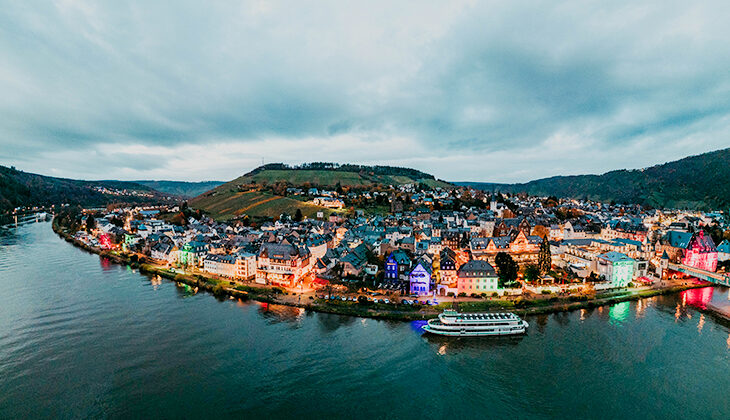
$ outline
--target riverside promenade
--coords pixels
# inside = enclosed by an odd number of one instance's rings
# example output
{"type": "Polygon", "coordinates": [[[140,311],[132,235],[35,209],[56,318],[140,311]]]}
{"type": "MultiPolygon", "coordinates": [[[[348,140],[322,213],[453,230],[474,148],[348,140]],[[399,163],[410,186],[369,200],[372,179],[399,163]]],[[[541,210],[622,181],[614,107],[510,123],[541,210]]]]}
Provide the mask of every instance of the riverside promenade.
{"type": "Polygon", "coordinates": [[[141,262],[138,256],[99,249],[88,245],[74,238],[54,221],[53,231],[70,243],[89,252],[97,254],[119,264],[127,265],[149,275],[155,275],[190,286],[196,290],[207,291],[217,296],[238,299],[248,299],[269,303],[298,307],[319,312],[373,318],[409,321],[434,318],[444,309],[452,307],[453,303],[457,302],[462,312],[474,312],[509,311],[524,315],[560,312],[591,308],[660,295],[676,293],[689,289],[711,286],[711,284],[699,281],[667,282],[657,286],[621,290],[587,296],[540,296],[533,298],[498,299],[488,298],[481,299],[471,298],[441,298],[439,305],[404,305],[396,302],[388,303],[359,302],[323,299],[313,291],[301,293],[270,286],[238,284],[201,273],[189,274],[148,262],[141,262]]]}

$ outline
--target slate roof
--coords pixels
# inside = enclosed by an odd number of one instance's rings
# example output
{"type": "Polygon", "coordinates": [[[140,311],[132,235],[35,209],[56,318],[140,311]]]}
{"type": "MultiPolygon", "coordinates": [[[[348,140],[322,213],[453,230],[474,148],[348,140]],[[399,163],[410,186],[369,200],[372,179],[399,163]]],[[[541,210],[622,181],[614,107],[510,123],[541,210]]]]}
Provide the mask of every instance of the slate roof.
{"type": "Polygon", "coordinates": [[[406,264],[410,265],[410,259],[406,253],[404,251],[400,250],[396,250],[390,253],[389,259],[392,258],[395,260],[398,265],[406,264]]]}
{"type": "Polygon", "coordinates": [[[458,276],[464,278],[491,277],[496,276],[496,272],[494,268],[487,261],[475,260],[471,260],[460,267],[458,271],[458,276]]]}
{"type": "Polygon", "coordinates": [[[692,236],[689,247],[690,248],[702,251],[703,252],[716,252],[717,249],[710,235],[705,235],[704,231],[700,231],[692,236]]]}
{"type": "Polygon", "coordinates": [[[302,257],[306,257],[309,252],[305,247],[297,248],[291,245],[285,244],[263,243],[259,251],[259,257],[263,257],[272,258],[280,260],[289,260],[298,256],[302,257]]]}
{"type": "Polygon", "coordinates": [[[634,261],[633,259],[629,257],[625,254],[613,251],[610,251],[610,252],[599,255],[598,258],[604,259],[612,263],[627,261],[634,261]]]}
{"type": "Polygon", "coordinates": [[[730,253],[730,242],[727,240],[723,240],[718,246],[717,248],[718,252],[726,253],[730,253]]]}
{"type": "Polygon", "coordinates": [[[663,237],[663,242],[664,242],[675,248],[679,248],[686,249],[689,245],[693,235],[692,233],[675,231],[670,231],[663,237]]]}
{"type": "Polygon", "coordinates": [[[430,274],[432,274],[432,270],[433,268],[431,263],[430,263],[426,260],[422,258],[418,260],[411,271],[412,272],[419,265],[421,265],[424,269],[426,271],[430,274]]]}

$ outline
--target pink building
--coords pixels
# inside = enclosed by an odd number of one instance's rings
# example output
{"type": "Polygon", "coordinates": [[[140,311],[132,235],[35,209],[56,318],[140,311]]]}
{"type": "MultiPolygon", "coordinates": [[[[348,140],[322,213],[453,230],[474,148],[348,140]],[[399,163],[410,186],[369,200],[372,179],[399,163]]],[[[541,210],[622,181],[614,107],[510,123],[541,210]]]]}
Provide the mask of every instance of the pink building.
{"type": "Polygon", "coordinates": [[[693,267],[713,272],[716,271],[718,259],[718,251],[711,237],[705,235],[703,230],[693,235],[691,239],[682,259],[682,264],[693,267]]]}

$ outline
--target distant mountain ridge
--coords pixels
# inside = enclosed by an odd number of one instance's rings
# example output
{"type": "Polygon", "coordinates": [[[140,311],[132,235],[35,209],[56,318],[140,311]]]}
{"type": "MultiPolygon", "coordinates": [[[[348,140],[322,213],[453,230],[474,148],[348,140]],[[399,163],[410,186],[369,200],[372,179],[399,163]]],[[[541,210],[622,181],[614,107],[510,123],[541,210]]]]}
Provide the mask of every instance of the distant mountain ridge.
{"type": "Polygon", "coordinates": [[[141,180],[133,182],[147,186],[157,191],[186,198],[191,198],[199,195],[207,191],[211,190],[224,183],[221,181],[210,181],[190,182],[180,181],[158,180],[141,180]]]}
{"type": "Polygon", "coordinates": [[[86,181],[52,177],[26,172],[10,167],[0,166],[0,213],[11,211],[17,207],[30,206],[45,206],[65,204],[89,206],[101,206],[116,202],[143,203],[157,201],[167,196],[158,192],[147,186],[132,182],[122,181],[86,181]],[[114,195],[124,190],[134,195],[114,195]]]}
{"type": "Polygon", "coordinates": [[[556,176],[523,183],[511,184],[468,182],[456,182],[457,185],[468,186],[488,191],[497,191],[513,193],[527,193],[531,195],[553,196],[592,200],[606,202],[633,203],[660,208],[680,208],[704,210],[719,209],[727,210],[730,205],[730,148],[693,156],[643,169],[629,170],[615,170],[599,175],[556,176]]]}

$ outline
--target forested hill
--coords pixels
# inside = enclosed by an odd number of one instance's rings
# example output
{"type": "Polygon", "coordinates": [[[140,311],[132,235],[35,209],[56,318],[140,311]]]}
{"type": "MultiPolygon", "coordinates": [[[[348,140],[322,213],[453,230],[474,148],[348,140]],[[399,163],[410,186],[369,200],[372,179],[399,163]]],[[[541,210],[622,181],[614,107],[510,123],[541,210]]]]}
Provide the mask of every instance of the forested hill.
{"type": "Polygon", "coordinates": [[[253,181],[258,183],[265,182],[269,184],[284,180],[294,186],[308,185],[322,187],[333,187],[338,184],[345,186],[392,185],[399,185],[411,183],[416,184],[422,183],[431,187],[454,188],[451,184],[441,180],[437,180],[434,176],[415,169],[401,167],[383,166],[370,166],[321,162],[316,162],[293,166],[280,163],[272,163],[261,166],[232,181],[233,184],[249,183],[253,181]]]}
{"type": "Polygon", "coordinates": [[[21,171],[11,167],[0,166],[0,213],[11,211],[17,207],[30,206],[45,206],[65,204],[89,206],[100,206],[115,202],[136,203],[156,202],[168,196],[154,190],[150,187],[131,182],[121,181],[85,181],[45,176],[21,171]]]}
{"type": "Polygon", "coordinates": [[[536,180],[520,184],[504,184],[461,182],[457,185],[466,185],[485,190],[517,193],[524,192],[533,195],[585,198],[602,202],[633,203],[662,208],[715,209],[728,209],[730,205],[730,148],[728,148],[638,170],[617,170],[598,175],[558,176],[536,180]]]}
{"type": "Polygon", "coordinates": [[[142,180],[140,181],[133,181],[139,184],[145,185],[160,192],[187,198],[195,197],[205,192],[213,189],[224,183],[220,181],[207,181],[195,182],[156,180],[142,180]]]}

